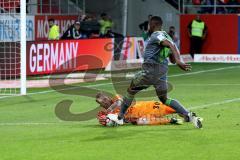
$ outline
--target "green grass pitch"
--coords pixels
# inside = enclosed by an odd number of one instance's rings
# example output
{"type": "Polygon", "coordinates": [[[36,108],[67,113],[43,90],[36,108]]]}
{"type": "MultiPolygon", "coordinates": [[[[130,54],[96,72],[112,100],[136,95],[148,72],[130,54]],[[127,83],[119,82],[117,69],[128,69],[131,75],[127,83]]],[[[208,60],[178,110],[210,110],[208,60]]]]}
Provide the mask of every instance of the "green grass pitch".
{"type": "MultiPolygon", "coordinates": [[[[27,96],[6,98],[0,97],[0,160],[99,160],[103,159],[108,160],[213,160],[236,160],[240,159],[240,69],[239,65],[229,64],[193,64],[192,74],[186,75],[175,66],[170,66],[169,74],[170,76],[169,81],[174,87],[169,96],[178,100],[188,108],[204,118],[203,129],[195,129],[191,123],[186,124],[179,126],[170,125],[158,126],[134,126],[130,125],[114,128],[105,128],[98,125],[96,119],[83,122],[68,122],[59,120],[55,115],[54,109],[57,103],[65,99],[73,100],[71,111],[74,113],[86,112],[96,107],[97,105],[93,98],[84,97],[75,95],[66,95],[61,93],[49,91],[50,89],[46,88],[40,89],[29,89],[29,93],[35,93],[27,96]],[[49,92],[41,93],[48,90],[49,92]]],[[[96,88],[114,93],[112,85],[108,85],[110,81],[98,81],[100,82],[87,83],[87,85],[102,84],[94,86],[96,88]]],[[[156,96],[140,99],[143,100],[157,100],[156,96]]],[[[83,83],[78,85],[86,85],[83,83]]]]}

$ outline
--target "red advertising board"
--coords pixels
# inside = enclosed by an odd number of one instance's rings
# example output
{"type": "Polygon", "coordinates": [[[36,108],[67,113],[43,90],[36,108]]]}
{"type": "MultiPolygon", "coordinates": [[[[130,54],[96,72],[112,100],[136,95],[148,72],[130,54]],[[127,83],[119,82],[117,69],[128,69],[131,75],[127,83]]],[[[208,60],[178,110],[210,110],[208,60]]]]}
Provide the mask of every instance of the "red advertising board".
{"type": "MultiPolygon", "coordinates": [[[[213,54],[237,54],[238,52],[238,16],[236,15],[200,15],[201,19],[205,22],[208,28],[208,33],[205,41],[203,47],[202,53],[213,54]]],[[[188,24],[197,16],[195,15],[181,15],[180,22],[180,26],[181,26],[180,30],[181,40],[180,39],[181,45],[181,53],[185,54],[189,53],[190,47],[190,40],[188,34],[188,24]]]]}
{"type": "Polygon", "coordinates": [[[77,20],[78,16],[35,16],[35,39],[36,41],[43,40],[47,40],[48,38],[49,28],[48,19],[52,18],[54,19],[56,24],[59,26],[60,30],[60,34],[62,35],[68,28],[69,27],[77,20]]]}
{"type": "Polygon", "coordinates": [[[48,74],[69,72],[85,70],[90,69],[94,69],[105,68],[111,60],[113,52],[112,50],[106,50],[105,46],[108,44],[113,42],[113,39],[88,39],[84,40],[79,40],[57,41],[35,42],[27,42],[27,74],[30,75],[48,74]]]}

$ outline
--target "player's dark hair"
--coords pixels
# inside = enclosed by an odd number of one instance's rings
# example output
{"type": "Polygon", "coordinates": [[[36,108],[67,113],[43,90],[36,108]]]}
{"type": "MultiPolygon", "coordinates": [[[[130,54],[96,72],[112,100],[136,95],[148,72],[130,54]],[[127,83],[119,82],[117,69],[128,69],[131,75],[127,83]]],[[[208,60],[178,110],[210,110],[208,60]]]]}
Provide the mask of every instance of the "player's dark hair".
{"type": "Polygon", "coordinates": [[[153,21],[158,25],[162,26],[163,22],[161,17],[157,16],[153,16],[151,19],[151,21],[153,21]]]}
{"type": "Polygon", "coordinates": [[[105,13],[103,13],[99,16],[104,17],[108,15],[105,13]]]}
{"type": "Polygon", "coordinates": [[[48,19],[49,22],[53,22],[56,21],[52,18],[48,19]]]}

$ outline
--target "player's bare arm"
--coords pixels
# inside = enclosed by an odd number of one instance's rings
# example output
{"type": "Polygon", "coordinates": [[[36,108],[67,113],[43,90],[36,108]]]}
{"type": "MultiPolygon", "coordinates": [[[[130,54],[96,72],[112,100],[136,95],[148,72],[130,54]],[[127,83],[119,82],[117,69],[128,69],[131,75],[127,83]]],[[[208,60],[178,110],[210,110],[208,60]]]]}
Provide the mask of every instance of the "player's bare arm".
{"type": "Polygon", "coordinates": [[[179,50],[177,49],[176,45],[175,45],[171,42],[167,40],[163,40],[161,44],[162,45],[166,47],[169,47],[171,49],[172,53],[172,57],[175,61],[175,62],[179,67],[180,68],[185,71],[190,71],[192,67],[191,66],[190,64],[187,64],[181,61],[180,56],[179,50]]]}

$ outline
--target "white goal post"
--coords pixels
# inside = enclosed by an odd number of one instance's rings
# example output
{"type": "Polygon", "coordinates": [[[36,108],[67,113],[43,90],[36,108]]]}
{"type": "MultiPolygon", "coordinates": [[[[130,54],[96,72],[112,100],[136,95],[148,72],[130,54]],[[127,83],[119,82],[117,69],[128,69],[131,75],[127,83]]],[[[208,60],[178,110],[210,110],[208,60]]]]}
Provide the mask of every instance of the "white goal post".
{"type": "Polygon", "coordinates": [[[20,0],[20,24],[21,28],[20,31],[21,35],[20,33],[21,40],[20,38],[21,54],[21,76],[20,74],[21,80],[21,92],[19,92],[23,95],[26,95],[26,0],[20,0]]]}

